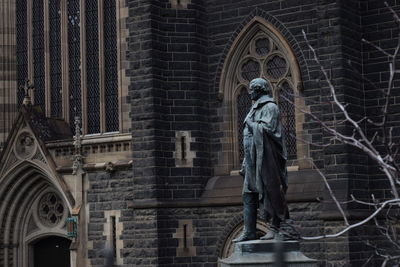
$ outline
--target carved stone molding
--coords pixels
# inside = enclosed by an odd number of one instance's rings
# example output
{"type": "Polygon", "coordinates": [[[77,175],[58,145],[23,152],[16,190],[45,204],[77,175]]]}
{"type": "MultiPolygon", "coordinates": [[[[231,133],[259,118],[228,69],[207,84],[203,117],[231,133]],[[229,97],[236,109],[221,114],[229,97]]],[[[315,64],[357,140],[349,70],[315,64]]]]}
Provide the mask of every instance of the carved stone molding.
{"type": "Polygon", "coordinates": [[[31,158],[34,154],[36,150],[36,143],[32,135],[28,132],[24,132],[20,133],[16,140],[15,147],[15,152],[18,157],[22,159],[24,159],[31,158]]]}
{"type": "Polygon", "coordinates": [[[37,209],[38,217],[41,224],[48,227],[55,227],[59,225],[64,223],[64,219],[66,216],[66,212],[67,210],[62,200],[56,193],[52,192],[47,192],[49,193],[44,194],[39,201],[37,209]]]}

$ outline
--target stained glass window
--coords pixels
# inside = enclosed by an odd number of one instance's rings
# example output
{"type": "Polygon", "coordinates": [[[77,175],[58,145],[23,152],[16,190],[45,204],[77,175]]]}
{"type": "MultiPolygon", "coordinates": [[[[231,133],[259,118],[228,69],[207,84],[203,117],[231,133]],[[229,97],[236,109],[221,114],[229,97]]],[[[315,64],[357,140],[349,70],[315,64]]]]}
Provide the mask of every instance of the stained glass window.
{"type": "Polygon", "coordinates": [[[116,15],[116,1],[104,0],[104,63],[106,71],[105,74],[105,114],[106,132],[119,131],[119,120],[118,97],[118,83],[117,48],[117,38],[116,15]]]}
{"type": "Polygon", "coordinates": [[[281,117],[282,125],[284,129],[285,133],[287,152],[289,160],[294,160],[297,158],[296,137],[296,126],[295,117],[294,98],[294,94],[292,89],[286,81],[281,87],[279,94],[279,105],[281,117]]]}
{"type": "Polygon", "coordinates": [[[89,134],[98,133],[100,132],[100,98],[99,75],[99,48],[98,44],[99,40],[98,29],[98,4],[97,0],[86,0],[86,45],[87,87],[87,126],[88,124],[87,130],[89,134]]]}
{"type": "Polygon", "coordinates": [[[17,67],[17,81],[18,89],[17,96],[18,106],[21,106],[24,96],[24,91],[19,88],[22,86],[24,86],[25,82],[28,77],[27,46],[27,0],[17,0],[16,3],[16,39],[18,40],[16,43],[17,67]]]}
{"type": "Polygon", "coordinates": [[[34,72],[33,70],[34,77],[34,81],[35,87],[34,96],[35,105],[39,105],[44,113],[45,109],[45,60],[44,51],[44,27],[43,0],[33,0],[32,17],[32,28],[33,54],[33,58],[34,72]]]}
{"type": "Polygon", "coordinates": [[[68,37],[69,79],[69,104],[70,122],[71,130],[74,131],[74,120],[75,116],[81,117],[81,97],[80,58],[80,17],[79,0],[68,0],[68,37]]]}
{"type": "Polygon", "coordinates": [[[246,88],[242,88],[237,98],[237,117],[238,131],[239,153],[239,158],[240,162],[242,162],[244,157],[243,140],[244,120],[251,107],[252,102],[249,94],[248,93],[246,88]]]}
{"type": "Polygon", "coordinates": [[[50,66],[51,106],[51,117],[62,118],[62,85],[61,62],[61,28],[60,19],[61,17],[60,0],[48,0],[49,10],[49,42],[50,62],[50,66]]]}

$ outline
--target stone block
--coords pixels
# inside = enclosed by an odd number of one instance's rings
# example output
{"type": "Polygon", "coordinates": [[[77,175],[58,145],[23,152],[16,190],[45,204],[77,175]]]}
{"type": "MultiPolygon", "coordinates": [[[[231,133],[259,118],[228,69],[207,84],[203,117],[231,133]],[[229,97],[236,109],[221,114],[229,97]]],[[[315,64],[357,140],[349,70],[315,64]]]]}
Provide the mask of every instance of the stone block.
{"type": "Polygon", "coordinates": [[[219,261],[222,267],[259,267],[276,266],[280,262],[284,262],[287,266],[316,267],[317,265],[317,261],[306,257],[299,249],[299,241],[292,241],[262,240],[253,240],[251,241],[240,242],[235,245],[235,251],[230,257],[219,261]]]}

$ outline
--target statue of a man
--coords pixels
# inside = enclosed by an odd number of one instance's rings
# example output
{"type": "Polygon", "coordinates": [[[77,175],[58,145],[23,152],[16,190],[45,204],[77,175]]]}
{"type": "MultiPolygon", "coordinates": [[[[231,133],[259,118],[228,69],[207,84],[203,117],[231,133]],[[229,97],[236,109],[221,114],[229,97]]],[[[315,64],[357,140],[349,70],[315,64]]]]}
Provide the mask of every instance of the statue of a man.
{"type": "Polygon", "coordinates": [[[257,239],[256,232],[257,208],[259,206],[262,216],[270,226],[271,230],[264,236],[260,238],[264,240],[277,238],[279,237],[285,239],[285,235],[280,231],[282,222],[289,219],[288,209],[285,196],[288,185],[286,166],[287,155],[284,140],[284,136],[280,119],[279,110],[277,104],[273,98],[271,89],[266,80],[259,78],[250,81],[250,94],[253,104],[244,121],[243,141],[244,151],[244,159],[240,173],[244,178],[243,193],[243,205],[244,229],[241,235],[233,241],[238,242],[257,239]]]}

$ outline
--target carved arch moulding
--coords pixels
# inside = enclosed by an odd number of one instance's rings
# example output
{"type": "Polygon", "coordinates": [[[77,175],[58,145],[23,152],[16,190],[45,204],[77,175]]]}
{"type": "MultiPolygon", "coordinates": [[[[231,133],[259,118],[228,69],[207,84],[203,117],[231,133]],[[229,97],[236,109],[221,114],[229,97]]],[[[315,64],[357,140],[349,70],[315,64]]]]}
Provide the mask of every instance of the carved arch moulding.
{"type": "Polygon", "coordinates": [[[293,170],[307,167],[307,163],[302,159],[308,155],[308,149],[306,145],[296,141],[296,137],[304,139],[303,127],[304,115],[300,112],[296,112],[292,104],[284,103],[287,97],[298,107],[305,107],[304,99],[295,96],[301,95],[302,82],[300,69],[294,52],[288,42],[277,28],[263,18],[257,16],[252,19],[240,32],[233,42],[225,59],[220,77],[218,94],[222,103],[224,121],[228,122],[223,127],[225,133],[223,142],[230,152],[226,151],[224,157],[229,158],[224,162],[233,161],[233,165],[227,168],[231,171],[239,168],[242,155],[241,146],[241,124],[251,105],[251,101],[247,95],[248,85],[253,78],[263,77],[268,81],[272,89],[274,97],[283,111],[284,126],[289,133],[286,141],[288,145],[289,159],[289,164],[293,170]]]}

